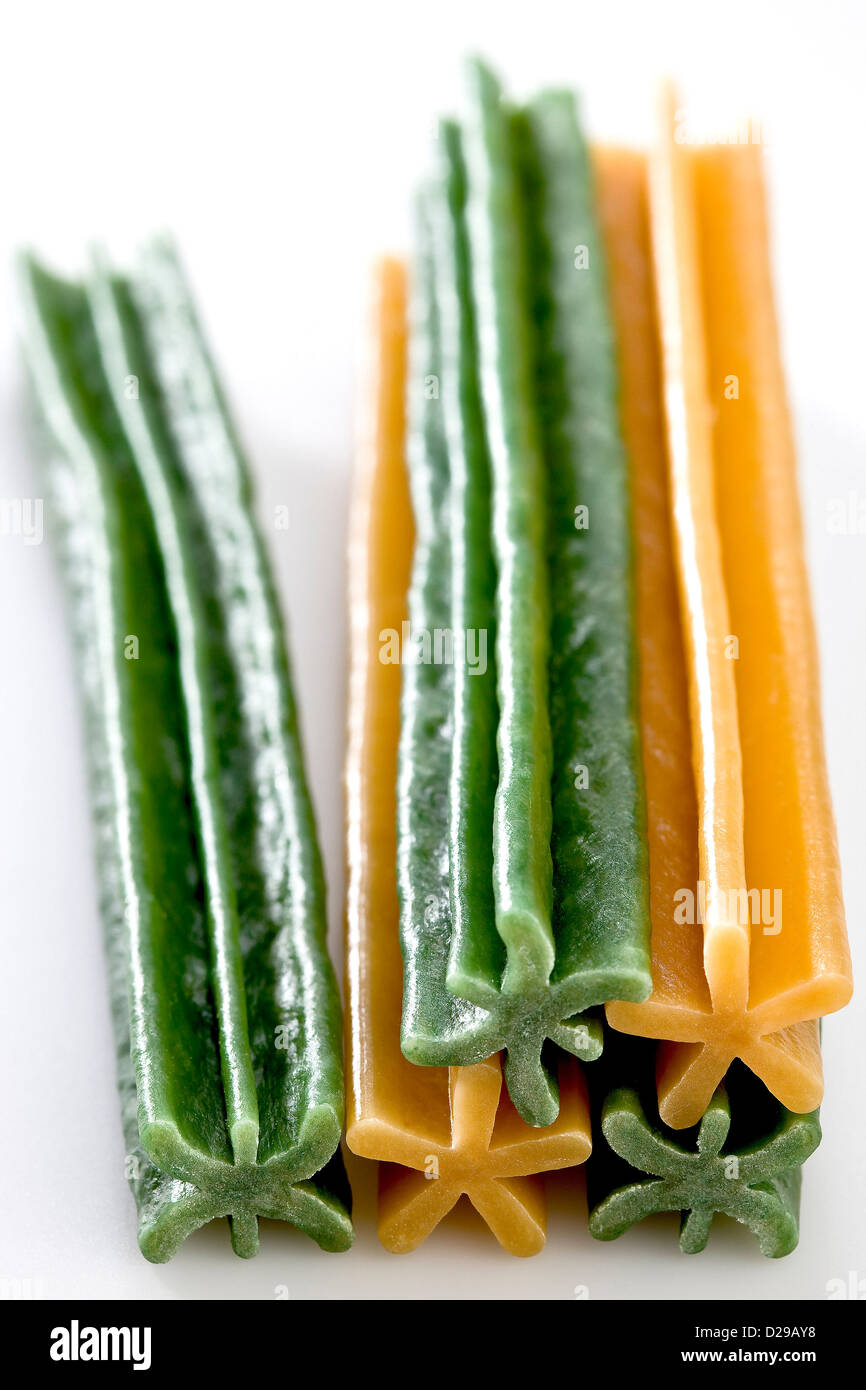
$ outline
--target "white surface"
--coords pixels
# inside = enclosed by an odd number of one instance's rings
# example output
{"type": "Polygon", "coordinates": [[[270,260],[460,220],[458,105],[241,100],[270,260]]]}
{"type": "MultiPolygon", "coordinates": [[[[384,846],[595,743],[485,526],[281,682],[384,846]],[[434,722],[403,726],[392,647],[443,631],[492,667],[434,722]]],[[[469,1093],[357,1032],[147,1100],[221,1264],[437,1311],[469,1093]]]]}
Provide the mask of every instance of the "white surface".
{"type": "MultiPolygon", "coordinates": [[[[260,507],[290,622],[311,777],[327,864],[334,949],[339,952],[342,876],[340,787],[344,689],[344,543],[358,303],[371,253],[404,244],[408,193],[423,164],[431,121],[459,91],[459,55],[484,50],[519,93],[551,80],[582,88],[591,131],[610,139],[645,134],[655,77],[666,70],[684,78],[685,101],[729,117],[757,109],[770,127],[778,283],[791,390],[801,448],[805,517],[822,651],[827,735],[856,965],[866,898],[863,845],[865,536],[827,534],[827,502],[857,490],[866,507],[862,144],[864,27],[855,5],[705,3],[419,4],[86,4],[5,6],[0,46],[0,124],[4,137],[0,354],[1,497],[31,497],[34,486],[17,418],[19,386],[5,268],[13,247],[26,239],[71,268],[93,237],[107,237],[121,254],[153,228],[171,227],[179,236],[257,473],[260,507]],[[273,529],[274,505],[291,506],[289,533],[273,529]]],[[[238,1262],[220,1225],[195,1235],[168,1267],[148,1267],[135,1248],[133,1206],[124,1179],[79,730],[61,603],[48,549],[0,536],[0,921],[3,927],[0,978],[0,1280],[31,1280],[47,1296],[272,1298],[281,1284],[296,1298],[572,1298],[579,1284],[594,1298],[824,1298],[827,1280],[866,1270],[863,1129],[864,1012],[858,1003],[826,1025],[825,1142],[806,1168],[801,1245],[788,1260],[765,1262],[747,1233],[718,1219],[703,1257],[681,1257],[672,1221],[636,1230],[609,1247],[590,1240],[573,1178],[555,1180],[547,1250],[527,1263],[508,1258],[476,1224],[446,1223],[417,1254],[400,1258],[383,1253],[374,1237],[372,1166],[355,1163],[358,1243],[348,1255],[325,1256],[299,1234],[268,1226],[256,1261],[238,1262]]]]}

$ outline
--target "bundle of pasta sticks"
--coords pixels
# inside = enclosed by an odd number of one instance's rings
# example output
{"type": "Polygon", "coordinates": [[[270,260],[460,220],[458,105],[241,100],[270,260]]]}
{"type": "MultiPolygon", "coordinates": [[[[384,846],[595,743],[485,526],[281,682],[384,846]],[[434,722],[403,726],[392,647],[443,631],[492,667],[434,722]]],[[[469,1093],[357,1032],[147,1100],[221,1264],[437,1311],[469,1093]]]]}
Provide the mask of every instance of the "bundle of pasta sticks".
{"type": "Polygon", "coordinates": [[[419,195],[411,265],[387,259],[377,269],[350,544],[351,667],[348,769],[347,1140],[352,1151],[380,1162],[380,1237],[391,1250],[413,1249],[466,1193],[505,1248],[529,1255],[544,1245],[543,1171],[586,1164],[591,1234],[610,1240],[653,1211],[681,1212],[681,1249],[702,1250],[716,1211],[743,1221],[768,1256],[786,1255],[798,1241],[800,1167],[819,1142],[823,1083],[818,1020],[846,1004],[852,988],[834,827],[823,754],[816,653],[797,499],[795,458],[775,324],[760,147],[681,144],[674,99],[667,97],[662,135],[650,153],[587,148],[572,96],[557,91],[514,108],[488,68],[472,64],[467,120],[441,123],[433,174],[419,195]]]}

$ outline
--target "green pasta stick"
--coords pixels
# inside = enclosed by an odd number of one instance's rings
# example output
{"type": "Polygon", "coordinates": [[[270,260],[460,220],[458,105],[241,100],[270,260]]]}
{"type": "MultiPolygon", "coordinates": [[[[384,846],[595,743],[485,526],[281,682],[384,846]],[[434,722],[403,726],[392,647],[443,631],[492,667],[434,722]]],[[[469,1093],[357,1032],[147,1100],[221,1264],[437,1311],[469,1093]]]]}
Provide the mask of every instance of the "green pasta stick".
{"type": "MultiPolygon", "coordinates": [[[[451,552],[449,455],[445,440],[439,297],[433,250],[437,230],[432,223],[436,212],[435,190],[425,190],[417,201],[411,285],[407,417],[407,456],[415,536],[408,604],[410,658],[403,663],[397,799],[397,880],[404,965],[403,1045],[407,1056],[415,1060],[416,1037],[423,1038],[425,1060],[444,1037],[477,1038],[477,1061],[496,1049],[488,1044],[489,1020],[485,1012],[444,988],[452,935],[449,783],[454,735],[455,662],[432,660],[434,643],[451,640],[451,552]]],[[[489,866],[491,845],[488,821],[485,859],[489,866]]]]}
{"type": "Polygon", "coordinates": [[[620,426],[614,331],[608,302],[603,245],[595,210],[590,160],[571,93],[545,93],[515,118],[526,199],[533,321],[537,326],[536,377],[546,467],[551,636],[549,705],[553,740],[553,921],[557,952],[553,979],[594,978],[594,1003],[614,999],[643,1000],[651,991],[648,851],[638,711],[636,614],[632,572],[629,466],[620,426]]]}
{"type": "Polygon", "coordinates": [[[821,1141],[819,1113],[795,1114],[779,1104],[759,1079],[739,1062],[734,1063],[698,1125],[689,1130],[671,1130],[659,1120],[655,1089],[654,1044],[611,1032],[606,1036],[605,1057],[592,1074],[593,1152],[586,1168],[590,1232],[599,1240],[613,1240],[648,1216],[663,1212],[680,1212],[680,1247],[684,1253],[698,1253],[706,1247],[715,1214],[725,1214],[750,1229],[764,1255],[775,1259],[790,1253],[798,1243],[802,1166],[821,1141]]]}
{"type": "Polygon", "coordinates": [[[279,616],[251,513],[245,471],[174,255],[160,246],[139,283],[140,306],[129,285],[98,265],[85,288],[59,281],[28,258],[22,268],[26,352],[50,440],[47,482],[70,605],[85,712],[129,1177],[139,1210],[139,1243],[149,1260],[167,1260],[192,1230],[216,1217],[229,1216],[236,1253],[255,1254],[259,1215],[292,1222],[328,1249],[345,1249],[351,1240],[345,1179],[336,1153],[342,1118],[338,996],[324,941],[324,892],[279,616]]]}
{"type": "MultiPolygon", "coordinates": [[[[447,742],[437,761],[435,781],[414,792],[409,776],[401,779],[400,858],[410,882],[421,883],[425,865],[435,864],[445,876],[447,904],[435,920],[407,913],[408,893],[402,895],[401,932],[405,971],[402,1043],[407,1058],[425,1064],[471,1064],[505,1048],[505,1074],[513,1102],[530,1123],[547,1124],[557,1115],[557,1085],[542,1063],[542,1043],[558,1026],[547,985],[526,983],[520,994],[503,990],[507,948],[496,928],[493,877],[494,800],[497,786],[496,738],[498,711],[493,643],[495,627],[495,573],[491,541],[490,468],[479,383],[475,318],[470,293],[468,240],[465,220],[466,182],[460,134],[451,122],[441,127],[439,180],[427,197],[438,332],[438,390],[435,402],[423,401],[424,412],[434,419],[447,477],[447,504],[424,514],[414,564],[425,573],[427,589],[414,588],[413,626],[429,630],[445,624],[453,643],[453,659],[441,667],[439,690],[446,700],[440,718],[447,742]],[[438,540],[435,550],[424,541],[429,521],[438,540]]],[[[415,765],[432,771],[430,726],[424,724],[424,703],[420,707],[421,738],[415,741],[415,765]]],[[[592,1057],[598,1025],[585,1023],[578,1051],[592,1057]]],[[[424,460],[410,447],[409,458],[414,493],[424,476],[424,460]]],[[[419,675],[412,666],[404,674],[404,692],[418,690],[419,675]]],[[[578,1036],[575,1029],[562,1035],[567,1046],[578,1036]]],[[[404,749],[408,733],[404,698],[404,749]]]]}
{"type": "MultiPolygon", "coordinates": [[[[405,973],[402,1050],[416,1063],[466,1065],[504,1047],[508,1092],[524,1119],[543,1126],[557,1116],[557,1089],[545,1062],[548,1040],[590,1061],[600,1053],[600,1027],[583,1012],[613,997],[645,997],[650,992],[648,885],[635,685],[627,463],[619,433],[616,373],[591,181],[573,109],[563,111],[559,98],[544,98],[526,113],[508,113],[489,74],[480,68],[481,102],[488,125],[506,125],[475,157],[509,168],[484,175],[484,184],[510,182],[513,265],[506,258],[495,292],[520,297],[518,318],[531,378],[522,371],[497,392],[495,363],[484,360],[496,339],[474,267],[497,229],[473,236],[472,163],[464,160],[460,132],[448,122],[441,129],[439,194],[430,198],[440,318],[441,414],[450,480],[450,509],[439,517],[441,531],[450,522],[450,595],[456,657],[452,693],[451,834],[436,856],[450,871],[451,916],[437,923],[435,958],[429,922],[402,920],[405,973]],[[492,461],[495,441],[506,438],[505,396],[519,402],[527,439],[539,428],[544,448],[542,477],[532,476],[550,601],[536,600],[524,613],[534,635],[552,635],[549,688],[542,679],[534,691],[552,717],[554,764],[545,795],[552,804],[552,963],[544,952],[509,974],[513,951],[498,929],[496,849],[505,805],[502,768],[519,762],[521,743],[510,736],[502,705],[517,698],[502,673],[516,671],[501,639],[502,621],[515,638],[514,615],[505,612],[496,543],[496,487],[508,489],[492,461]],[[589,243],[595,259],[593,279],[573,292],[575,227],[589,243]],[[467,660],[467,630],[497,635],[485,671],[467,660]],[[455,1015],[449,994],[485,1011],[486,1022],[455,1015]],[[575,528],[577,498],[585,498],[596,523],[587,533],[575,528]],[[498,763],[493,761],[492,726],[498,729],[498,763]]],[[[405,811],[401,833],[410,843],[431,820],[421,800],[405,811]]],[[[532,818],[516,812],[510,823],[513,839],[532,840],[532,818]]],[[[540,538],[533,532],[502,543],[523,557],[540,538]]],[[[433,593],[445,590],[444,568],[431,574],[433,593]]],[[[544,738],[532,773],[548,764],[544,738]]]]}
{"type": "Polygon", "coordinates": [[[498,776],[493,815],[493,880],[496,928],[507,949],[501,992],[516,995],[550,979],[555,951],[551,922],[551,739],[548,707],[549,607],[545,544],[545,477],[535,407],[520,188],[514,153],[510,116],[496,78],[481,62],[470,64],[471,114],[465,129],[466,202],[471,294],[476,324],[479,381],[490,467],[490,531],[495,569],[495,649],[499,710],[497,740],[498,776]]]}
{"type": "Polygon", "coordinates": [[[447,445],[451,487],[448,520],[451,536],[451,621],[454,637],[454,685],[451,764],[449,774],[449,849],[452,932],[446,981],[452,995],[489,1002],[491,984],[497,989],[507,967],[506,946],[496,924],[494,882],[494,810],[498,776],[496,744],[499,712],[494,654],[496,626],[496,574],[491,545],[491,471],[480,392],[477,335],[470,288],[470,268],[465,221],[466,183],[460,132],[455,123],[442,122],[440,140],[444,169],[444,194],[435,205],[438,216],[435,232],[442,327],[442,374],[441,407],[447,445]]]}

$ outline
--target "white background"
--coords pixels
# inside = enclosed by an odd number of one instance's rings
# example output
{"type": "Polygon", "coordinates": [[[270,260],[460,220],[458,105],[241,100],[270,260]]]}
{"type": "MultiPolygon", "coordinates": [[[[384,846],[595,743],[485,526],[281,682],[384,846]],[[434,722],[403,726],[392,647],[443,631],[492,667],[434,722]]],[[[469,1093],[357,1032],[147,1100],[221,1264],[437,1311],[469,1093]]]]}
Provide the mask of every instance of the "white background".
{"type": "MultiPolygon", "coordinates": [[[[359,304],[371,255],[405,247],[409,193],[425,162],[432,119],[458,99],[462,53],[483,50],[520,95],[550,80],[581,88],[591,132],[606,139],[647,137],[657,76],[678,75],[691,110],[728,118],[758,111],[768,123],[778,285],[789,379],[801,451],[805,517],[822,653],[826,727],[855,960],[866,903],[863,805],[866,536],[828,534],[828,503],[855,490],[866,507],[866,431],[863,144],[866,122],[863,8],[852,3],[577,3],[273,4],[84,3],[5,5],[0,53],[3,206],[0,228],[0,497],[31,497],[35,487],[21,432],[9,254],[25,241],[72,270],[96,237],[123,255],[154,228],[178,234],[254,465],[261,510],[290,623],[310,772],[328,870],[332,940],[339,954],[342,904],[341,795],[345,668],[344,556],[359,304]],[[274,531],[274,506],[290,506],[289,533],[274,531]]],[[[673,1218],[637,1229],[610,1246],[590,1240],[575,1175],[554,1180],[548,1248],[530,1262],[507,1257],[474,1218],[450,1220],[413,1256],[388,1256],[375,1240],[372,1166],[353,1161],[358,1240],[350,1254],[325,1256],[300,1234],[264,1225],[261,1255],[249,1264],[234,1258],[222,1223],[196,1234],[168,1267],[150,1267],[137,1252],[133,1204],[126,1188],[89,838],[83,761],[61,599],[47,547],[0,537],[0,1079],[0,1281],[30,1281],[47,1296],[272,1298],[281,1284],[296,1298],[572,1298],[579,1284],[594,1298],[823,1298],[830,1279],[864,1275],[863,1008],[857,1004],[825,1026],[825,1142],[805,1171],[801,1245],[788,1260],[764,1261],[747,1232],[718,1218],[703,1256],[680,1256],[673,1218]]]]}

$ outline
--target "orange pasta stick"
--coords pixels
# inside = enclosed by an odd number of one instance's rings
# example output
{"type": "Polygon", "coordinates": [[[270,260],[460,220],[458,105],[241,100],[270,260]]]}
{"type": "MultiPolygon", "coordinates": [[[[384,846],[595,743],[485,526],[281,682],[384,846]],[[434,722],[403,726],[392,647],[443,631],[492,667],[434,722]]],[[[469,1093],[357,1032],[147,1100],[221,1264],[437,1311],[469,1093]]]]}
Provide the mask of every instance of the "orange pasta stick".
{"type": "Polygon", "coordinates": [[[401,667],[380,661],[380,633],[400,629],[406,616],[413,529],[404,457],[406,353],[405,271],[399,261],[385,260],[378,269],[372,352],[363,397],[369,412],[360,437],[350,548],[350,648],[349,737],[346,774],[348,863],[347,936],[347,1143],[352,1152],[381,1161],[379,1231],[383,1244],[395,1251],[413,1250],[466,1193],[503,1246],[516,1255],[535,1254],[545,1243],[545,1205],[538,1172],[583,1163],[591,1148],[587,1098],[578,1063],[569,1058],[560,1069],[561,1105],[557,1123],[544,1130],[523,1123],[503,1091],[499,1056],[467,1068],[416,1067],[403,1058],[400,1048],[402,977],[396,884],[396,781],[401,667]]]}
{"type": "Polygon", "coordinates": [[[793,432],[787,404],[773,300],[760,146],[707,147],[694,160],[709,353],[709,395],[715,418],[716,499],[733,633],[738,636],[739,656],[735,663],[744,790],[746,868],[750,887],[777,892],[781,911],[771,923],[762,903],[762,930],[753,929],[750,960],[749,1010],[765,1009],[765,1021],[779,1028],[795,1018],[816,1018],[845,1006],[851,995],[851,974],[835,827],[824,756],[817,654],[799,508],[793,432]]]}
{"type": "MultiPolygon", "coordinates": [[[[618,339],[622,426],[631,462],[639,663],[639,700],[650,856],[653,992],[648,1010],[675,1008],[680,997],[708,1016],[713,1009],[704,970],[700,927],[689,929],[674,922],[675,897],[683,885],[695,885],[698,879],[698,817],[692,768],[687,675],[671,537],[667,459],[648,218],[646,158],[637,151],[600,148],[594,151],[596,190],[610,274],[610,292],[618,339]]],[[[607,1011],[618,1017],[622,1005],[614,1004],[607,1011]]]]}
{"type": "Polygon", "coordinates": [[[775,329],[759,155],[754,146],[691,150],[678,146],[671,135],[655,164],[650,202],[662,344],[657,356],[644,173],[639,159],[608,155],[599,168],[621,345],[625,426],[634,463],[642,673],[641,684],[653,892],[653,994],[645,1004],[610,1004],[607,1018],[616,1029],[661,1039],[658,1085],[662,1119],[677,1128],[697,1122],[733,1057],[741,1057],[789,1109],[807,1112],[820,1102],[823,1086],[816,1017],[843,1006],[852,992],[833,825],[823,760],[815,655],[797,507],[795,466],[775,329]],[[685,889],[703,917],[703,929],[684,920],[685,889]],[[676,559],[676,590],[666,556],[671,546],[676,559]],[[678,597],[680,640],[675,639],[674,597],[678,597]],[[683,689],[688,687],[688,724],[684,724],[683,689]],[[681,836],[696,847],[696,867],[681,836]]]}

